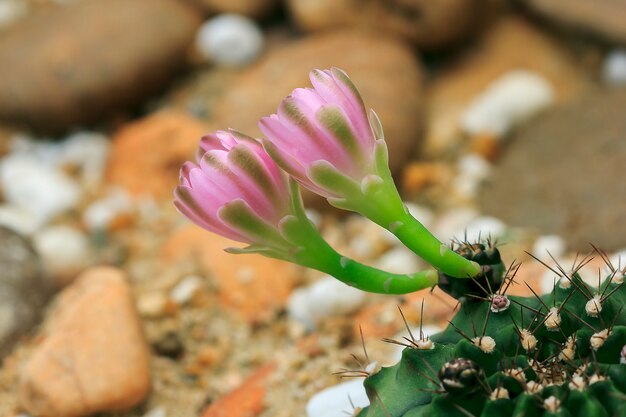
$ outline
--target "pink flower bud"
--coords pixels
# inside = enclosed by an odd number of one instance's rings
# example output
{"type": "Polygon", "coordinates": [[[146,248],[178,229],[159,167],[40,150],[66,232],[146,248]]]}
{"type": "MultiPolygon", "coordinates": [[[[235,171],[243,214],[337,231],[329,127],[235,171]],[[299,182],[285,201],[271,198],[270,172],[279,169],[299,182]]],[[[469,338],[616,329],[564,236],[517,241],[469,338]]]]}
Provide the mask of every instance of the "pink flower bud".
{"type": "Polygon", "coordinates": [[[365,181],[366,185],[378,182],[381,169],[388,170],[387,166],[380,168],[381,159],[377,155],[378,150],[383,152],[382,164],[387,165],[385,146],[379,120],[373,114],[371,127],[361,96],[345,72],[337,68],[327,70],[313,70],[309,75],[314,88],[298,88],[282,101],[276,114],[263,118],[259,123],[260,128],[267,138],[263,143],[266,150],[278,164],[304,186],[328,198],[334,198],[342,196],[335,188],[338,176],[360,185],[365,181]],[[325,179],[331,171],[333,178],[329,183],[325,179]]]}
{"type": "Polygon", "coordinates": [[[175,206],[184,215],[198,225],[210,231],[240,242],[265,245],[276,248],[284,246],[285,242],[278,229],[280,221],[291,213],[291,194],[287,179],[284,174],[266,153],[258,141],[235,131],[218,131],[201,139],[197,163],[185,162],[180,171],[180,183],[175,190],[175,206]]]}

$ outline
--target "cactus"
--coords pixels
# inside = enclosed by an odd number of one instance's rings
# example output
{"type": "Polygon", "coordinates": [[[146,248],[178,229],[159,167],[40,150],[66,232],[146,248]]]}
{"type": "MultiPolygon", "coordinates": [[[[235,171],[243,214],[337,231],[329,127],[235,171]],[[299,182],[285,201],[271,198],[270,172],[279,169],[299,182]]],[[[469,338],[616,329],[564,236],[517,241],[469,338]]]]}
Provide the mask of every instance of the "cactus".
{"type": "Polygon", "coordinates": [[[473,244],[458,242],[451,248],[441,242],[410,214],[392,179],[382,124],[375,112],[367,112],[359,92],[344,71],[334,68],[310,73],[312,88],[296,89],[282,101],[276,113],[258,122],[266,138],[256,139],[232,130],[212,133],[201,139],[196,162],[187,162],[182,166],[174,203],[179,211],[199,226],[250,246],[228,250],[235,254],[257,253],[322,271],[358,289],[385,294],[402,294],[437,285],[459,301],[459,310],[447,329],[429,339],[421,335],[405,339],[402,360],[395,366],[381,369],[369,366],[355,375],[367,374],[364,384],[372,405],[357,414],[361,417],[480,416],[626,416],[626,347],[626,317],[621,315],[626,289],[622,289],[625,271],[614,268],[604,253],[598,251],[613,272],[595,288],[585,283],[577,272],[588,262],[585,258],[569,272],[560,267],[553,271],[561,277],[549,294],[515,298],[506,294],[514,278],[516,266],[505,268],[498,251],[490,242],[473,244]],[[306,215],[300,195],[299,184],[324,197],[333,206],[358,213],[394,234],[403,244],[433,267],[410,274],[394,274],[361,264],[333,250],[306,215]]]}
{"type": "Polygon", "coordinates": [[[559,266],[552,270],[560,277],[549,294],[523,297],[505,295],[519,266],[504,267],[497,249],[491,244],[459,244],[455,252],[480,264],[484,273],[470,281],[440,275],[439,286],[459,301],[458,311],[444,331],[429,338],[411,333],[404,341],[389,341],[405,346],[401,360],[394,366],[369,372],[364,384],[371,405],[360,411],[357,417],[496,416],[586,416],[626,416],[626,315],[621,313],[626,294],[623,282],[626,269],[620,271],[612,265],[604,253],[598,251],[612,272],[596,287],[586,284],[578,273],[590,258],[581,259],[569,272],[559,266]]]}

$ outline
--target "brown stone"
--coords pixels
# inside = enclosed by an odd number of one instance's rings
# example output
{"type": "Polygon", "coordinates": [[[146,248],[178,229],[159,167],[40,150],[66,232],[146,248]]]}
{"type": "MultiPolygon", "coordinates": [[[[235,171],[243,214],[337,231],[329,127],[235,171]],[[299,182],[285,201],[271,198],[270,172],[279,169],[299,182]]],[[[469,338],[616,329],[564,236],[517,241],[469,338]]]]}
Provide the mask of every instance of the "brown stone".
{"type": "Polygon", "coordinates": [[[569,101],[590,87],[590,82],[573,59],[563,51],[564,47],[552,39],[521,17],[508,17],[501,20],[489,30],[477,45],[451,67],[444,71],[433,83],[429,92],[429,120],[424,151],[430,156],[436,156],[454,148],[462,137],[459,130],[460,116],[475,97],[494,81],[508,72],[521,69],[533,71],[544,77],[553,86],[556,103],[569,101]]]}
{"type": "Polygon", "coordinates": [[[278,2],[277,0],[191,0],[196,4],[203,8],[207,13],[232,13],[241,14],[249,17],[256,18],[266,17],[273,11],[274,11],[278,2]]]}
{"type": "Polygon", "coordinates": [[[606,250],[616,250],[624,247],[626,231],[626,183],[624,179],[624,162],[626,158],[626,119],[622,110],[626,107],[626,89],[599,91],[547,112],[519,129],[485,185],[478,200],[481,204],[483,212],[501,219],[508,225],[531,228],[540,234],[557,234],[565,239],[569,248],[585,252],[590,249],[589,242],[606,250]]]}
{"type": "Polygon", "coordinates": [[[109,183],[121,186],[133,194],[139,196],[150,196],[162,198],[170,198],[178,181],[179,169],[186,160],[194,160],[200,138],[210,129],[203,123],[182,113],[170,111],[156,113],[126,126],[114,135],[107,171],[107,179],[109,183]]]}
{"type": "Polygon", "coordinates": [[[477,30],[480,23],[484,23],[493,12],[494,6],[500,2],[491,0],[440,0],[436,1],[420,0],[378,0],[361,2],[350,0],[289,0],[287,3],[291,13],[300,27],[309,31],[315,31],[349,27],[371,29],[401,36],[413,42],[422,49],[435,49],[448,46],[465,40],[477,30]]]}
{"type": "Polygon", "coordinates": [[[19,22],[0,38],[0,61],[11,64],[0,66],[0,119],[48,133],[57,133],[75,126],[98,121],[107,115],[138,104],[150,94],[162,88],[185,61],[186,50],[192,41],[200,21],[199,17],[181,1],[171,0],[138,1],[132,0],[86,0],[60,7],[49,7],[19,22]]]}
{"type": "Polygon", "coordinates": [[[373,108],[382,120],[388,145],[392,170],[398,172],[404,162],[408,160],[419,146],[422,128],[423,101],[422,92],[422,74],[419,63],[411,50],[403,43],[378,33],[341,32],[311,36],[270,52],[256,65],[240,75],[216,106],[213,122],[221,128],[233,128],[251,135],[261,135],[257,125],[260,118],[275,112],[281,100],[295,88],[311,86],[307,75],[314,68],[339,67],[347,71],[361,93],[367,107],[373,108]]]}
{"type": "Polygon", "coordinates": [[[201,415],[201,417],[253,417],[257,416],[265,409],[266,403],[266,386],[275,369],[275,364],[267,364],[257,370],[251,375],[237,388],[207,407],[201,415]]]}
{"type": "Polygon", "coordinates": [[[82,274],[77,281],[60,294],[57,303],[46,324],[41,344],[37,347],[22,372],[19,390],[19,403],[29,413],[42,417],[78,417],[102,411],[110,411],[127,409],[141,402],[147,394],[150,386],[149,352],[134,305],[129,286],[122,272],[113,268],[102,267],[91,269],[82,274]]]}
{"type": "Polygon", "coordinates": [[[209,272],[218,285],[219,300],[227,308],[240,312],[244,318],[252,322],[261,322],[271,318],[276,311],[283,306],[297,282],[300,269],[292,264],[254,254],[232,255],[224,252],[223,248],[243,245],[206,231],[196,226],[188,226],[173,234],[162,249],[163,260],[167,263],[188,262],[199,262],[202,268],[209,272]]]}
{"type": "Polygon", "coordinates": [[[592,2],[584,0],[527,0],[523,2],[540,14],[553,21],[579,31],[595,35],[608,41],[626,44],[626,2],[617,0],[596,0],[592,2]]]}

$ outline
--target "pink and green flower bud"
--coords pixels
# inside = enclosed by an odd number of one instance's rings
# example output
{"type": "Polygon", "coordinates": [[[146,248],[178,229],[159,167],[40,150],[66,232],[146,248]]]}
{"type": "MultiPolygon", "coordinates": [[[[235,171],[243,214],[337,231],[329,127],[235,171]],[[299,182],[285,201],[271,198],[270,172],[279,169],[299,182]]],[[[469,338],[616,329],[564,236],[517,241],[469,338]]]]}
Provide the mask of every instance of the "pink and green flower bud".
{"type": "Polygon", "coordinates": [[[276,113],[262,119],[258,125],[267,138],[262,142],[269,155],[286,171],[305,187],[323,196],[335,207],[357,212],[393,232],[403,243],[436,268],[450,276],[467,278],[480,274],[480,266],[458,255],[445,246],[409,214],[397,190],[389,168],[388,153],[381,122],[374,111],[367,112],[363,101],[357,89],[345,72],[336,68],[328,70],[315,70],[309,73],[313,88],[298,88],[282,101],[276,113]]]}
{"type": "Polygon", "coordinates": [[[291,196],[286,176],[267,155],[260,144],[254,139],[233,131],[219,131],[205,137],[201,141],[197,163],[186,162],[180,170],[180,184],[175,190],[175,205],[180,212],[201,227],[234,240],[254,245],[259,245],[276,250],[286,250],[290,247],[281,235],[278,226],[284,217],[290,214],[290,202],[291,196]]]}
{"type": "Polygon", "coordinates": [[[267,256],[292,262],[322,271],[334,276],[347,284],[366,291],[384,293],[406,293],[433,286],[437,280],[437,273],[432,270],[418,272],[414,274],[390,274],[361,264],[340,255],[329,246],[306,216],[297,184],[286,176],[269,156],[257,140],[234,131],[219,131],[202,139],[196,163],[186,162],[181,169],[179,185],[175,189],[174,204],[180,212],[201,227],[234,240],[250,244],[247,248],[230,248],[226,250],[232,253],[260,253],[267,256]]]}
{"type": "Polygon", "coordinates": [[[267,138],[263,145],[278,164],[304,186],[333,201],[345,198],[346,188],[374,188],[383,183],[388,166],[386,162],[386,147],[377,117],[372,113],[372,120],[377,129],[372,129],[361,97],[353,83],[342,70],[335,68],[329,70],[314,70],[309,75],[314,88],[298,88],[280,104],[277,113],[262,119],[258,125],[267,138]],[[377,138],[375,132],[382,134],[377,138]]]}

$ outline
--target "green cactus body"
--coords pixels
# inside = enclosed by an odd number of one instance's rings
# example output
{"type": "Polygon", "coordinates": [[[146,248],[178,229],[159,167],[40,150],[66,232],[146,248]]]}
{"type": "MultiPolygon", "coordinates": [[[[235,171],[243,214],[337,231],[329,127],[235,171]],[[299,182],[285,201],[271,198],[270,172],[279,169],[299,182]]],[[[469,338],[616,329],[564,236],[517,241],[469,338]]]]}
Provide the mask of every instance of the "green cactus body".
{"type": "Polygon", "coordinates": [[[626,314],[622,314],[622,307],[626,301],[626,289],[622,285],[625,271],[615,271],[597,287],[586,284],[577,272],[567,273],[561,269],[562,276],[550,293],[528,297],[505,296],[512,274],[504,268],[497,249],[480,245],[465,245],[456,252],[482,265],[483,275],[471,281],[440,275],[441,287],[460,301],[460,307],[446,330],[428,339],[424,338],[407,343],[398,365],[382,369],[366,378],[363,384],[370,399],[370,406],[360,411],[358,417],[426,417],[430,416],[489,417],[517,416],[574,417],[626,416],[626,314]]]}

